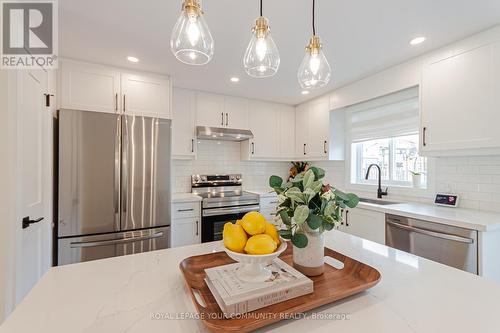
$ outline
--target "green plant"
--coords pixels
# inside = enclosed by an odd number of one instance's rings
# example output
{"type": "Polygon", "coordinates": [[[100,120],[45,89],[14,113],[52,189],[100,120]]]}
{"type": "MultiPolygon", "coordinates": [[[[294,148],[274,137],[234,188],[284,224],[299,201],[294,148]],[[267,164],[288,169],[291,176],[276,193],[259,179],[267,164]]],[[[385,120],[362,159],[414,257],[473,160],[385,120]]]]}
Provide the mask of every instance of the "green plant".
{"type": "Polygon", "coordinates": [[[411,174],[415,176],[422,175],[422,172],[410,171],[409,171],[411,174]]]}
{"type": "Polygon", "coordinates": [[[295,246],[299,248],[304,248],[308,243],[305,226],[313,230],[318,230],[322,232],[331,230],[339,224],[342,219],[341,209],[348,207],[355,208],[359,202],[359,198],[355,194],[343,192],[326,185],[320,180],[324,178],[325,172],[322,168],[311,167],[306,171],[300,173],[284,185],[282,178],[274,175],[270,177],[269,184],[278,195],[279,202],[276,213],[285,227],[286,228],[279,231],[281,236],[285,239],[290,239],[295,246]]]}

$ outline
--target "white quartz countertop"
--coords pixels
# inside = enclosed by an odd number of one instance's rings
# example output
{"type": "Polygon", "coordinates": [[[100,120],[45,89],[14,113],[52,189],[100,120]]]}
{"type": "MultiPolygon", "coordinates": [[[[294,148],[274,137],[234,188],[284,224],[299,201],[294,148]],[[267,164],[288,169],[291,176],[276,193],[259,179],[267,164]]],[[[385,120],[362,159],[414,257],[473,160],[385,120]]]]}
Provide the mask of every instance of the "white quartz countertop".
{"type": "Polygon", "coordinates": [[[429,221],[481,231],[488,231],[500,229],[500,214],[496,213],[488,212],[459,208],[444,207],[419,203],[402,203],[387,205],[383,205],[362,202],[357,206],[360,208],[379,211],[384,213],[397,215],[429,221]]]}
{"type": "Polygon", "coordinates": [[[191,193],[173,193],[172,196],[172,201],[173,203],[192,202],[197,202],[202,201],[202,198],[199,196],[195,194],[191,193]]]}
{"type": "MultiPolygon", "coordinates": [[[[136,333],[207,332],[202,323],[195,319],[178,319],[190,316],[195,310],[178,266],[185,257],[220,250],[220,241],[198,245],[164,250],[52,268],[24,299],[0,328],[0,332],[22,332],[71,333],[83,332],[102,333],[123,332],[136,333]]],[[[337,231],[326,234],[326,244],[337,251],[377,268],[382,276],[381,282],[370,290],[310,312],[305,319],[285,321],[264,329],[260,332],[337,332],[348,333],[371,332],[392,333],[499,332],[498,310],[500,306],[500,285],[475,275],[433,262],[337,231]],[[312,319],[312,313],[320,313],[324,316],[343,316],[344,319],[312,319]]]]}

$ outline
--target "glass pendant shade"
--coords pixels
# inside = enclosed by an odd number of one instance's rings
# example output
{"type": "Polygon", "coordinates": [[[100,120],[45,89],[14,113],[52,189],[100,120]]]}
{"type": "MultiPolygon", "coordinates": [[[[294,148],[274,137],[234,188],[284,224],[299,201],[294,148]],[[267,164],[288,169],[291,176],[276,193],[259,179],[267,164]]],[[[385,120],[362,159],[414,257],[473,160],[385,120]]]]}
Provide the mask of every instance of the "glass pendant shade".
{"type": "Polygon", "coordinates": [[[323,87],[329,83],[331,75],[331,68],[323,52],[319,37],[313,36],[309,44],[306,49],[306,53],[298,70],[298,80],[302,89],[315,89],[323,87]]]}
{"type": "Polygon", "coordinates": [[[244,67],[247,74],[253,77],[260,78],[273,76],[278,70],[280,62],[280,56],[277,47],[272,38],[270,32],[267,19],[263,17],[259,17],[256,21],[256,25],[252,30],[253,34],[244,56],[244,67]]]}
{"type": "Polygon", "coordinates": [[[197,0],[185,0],[183,4],[183,9],[173,29],[171,37],[171,49],[176,58],[181,62],[192,65],[203,65],[207,63],[213,58],[214,52],[214,41],[204,18],[199,4],[197,0]]]}

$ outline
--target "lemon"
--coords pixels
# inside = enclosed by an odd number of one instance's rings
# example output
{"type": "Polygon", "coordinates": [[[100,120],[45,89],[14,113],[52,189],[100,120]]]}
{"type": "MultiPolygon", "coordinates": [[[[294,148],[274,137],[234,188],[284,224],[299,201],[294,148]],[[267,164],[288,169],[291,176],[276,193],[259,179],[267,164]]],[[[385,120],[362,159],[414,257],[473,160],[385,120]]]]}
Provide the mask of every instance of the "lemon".
{"type": "Polygon", "coordinates": [[[258,212],[249,212],[243,216],[241,224],[245,231],[250,235],[254,235],[261,234],[265,233],[266,229],[266,224],[267,222],[263,215],[258,212]]]}
{"type": "Polygon", "coordinates": [[[242,220],[237,220],[236,223],[238,225],[242,225],[242,220]]]}
{"type": "Polygon", "coordinates": [[[256,255],[272,254],[276,250],[277,246],[276,242],[274,241],[272,237],[266,234],[259,234],[253,236],[249,238],[244,249],[247,254],[256,255]]]}
{"type": "Polygon", "coordinates": [[[265,234],[269,235],[276,243],[278,246],[280,243],[280,241],[278,232],[274,224],[268,222],[267,221],[266,226],[265,234]]]}
{"type": "Polygon", "coordinates": [[[223,234],[223,240],[224,246],[230,250],[235,252],[244,253],[244,249],[247,242],[247,235],[243,229],[242,226],[229,222],[224,225],[223,234]]]}

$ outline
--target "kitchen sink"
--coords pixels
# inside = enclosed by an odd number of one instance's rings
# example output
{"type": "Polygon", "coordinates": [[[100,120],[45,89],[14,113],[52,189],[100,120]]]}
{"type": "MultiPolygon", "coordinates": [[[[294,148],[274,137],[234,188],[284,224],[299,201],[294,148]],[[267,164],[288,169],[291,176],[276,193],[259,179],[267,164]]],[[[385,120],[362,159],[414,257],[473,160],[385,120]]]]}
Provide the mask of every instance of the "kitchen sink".
{"type": "Polygon", "coordinates": [[[373,204],[382,205],[390,205],[397,204],[397,202],[387,201],[378,199],[360,198],[360,202],[373,204]]]}

